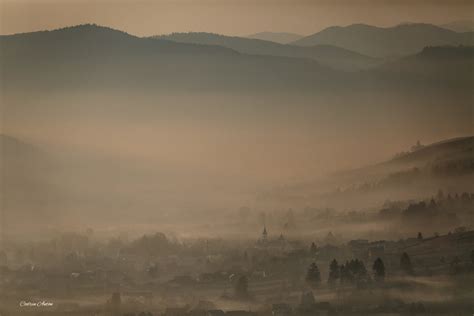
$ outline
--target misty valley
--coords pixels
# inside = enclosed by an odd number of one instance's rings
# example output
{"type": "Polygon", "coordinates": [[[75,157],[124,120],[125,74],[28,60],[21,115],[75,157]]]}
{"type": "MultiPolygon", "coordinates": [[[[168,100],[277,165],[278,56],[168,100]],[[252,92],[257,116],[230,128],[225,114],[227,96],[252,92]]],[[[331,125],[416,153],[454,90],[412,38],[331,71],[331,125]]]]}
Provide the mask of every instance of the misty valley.
{"type": "Polygon", "coordinates": [[[474,169],[473,94],[474,33],[425,23],[409,23],[385,28],[361,24],[333,26],[311,35],[263,32],[244,37],[197,32],[137,36],[105,26],[86,24],[45,31],[0,35],[0,95],[1,99],[0,172],[0,316],[35,315],[151,316],[474,315],[474,169]]]}

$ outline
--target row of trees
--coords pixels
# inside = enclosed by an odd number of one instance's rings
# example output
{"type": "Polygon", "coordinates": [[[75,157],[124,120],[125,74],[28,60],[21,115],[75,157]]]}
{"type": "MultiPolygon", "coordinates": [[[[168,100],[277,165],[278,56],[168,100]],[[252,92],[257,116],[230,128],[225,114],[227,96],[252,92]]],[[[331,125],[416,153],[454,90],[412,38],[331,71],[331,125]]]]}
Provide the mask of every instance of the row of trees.
{"type": "MultiPolygon", "coordinates": [[[[338,284],[345,285],[362,285],[367,283],[372,280],[372,279],[367,270],[364,263],[358,259],[353,259],[343,264],[339,264],[336,259],[333,259],[330,264],[329,269],[329,274],[327,282],[329,286],[334,286],[338,284]]],[[[311,287],[315,288],[321,285],[321,275],[318,266],[313,262],[309,267],[306,276],[306,281],[311,287]]],[[[384,261],[380,258],[378,258],[372,263],[373,280],[377,282],[383,282],[386,274],[384,261]]],[[[403,253],[400,258],[400,268],[406,275],[413,275],[414,272],[411,260],[407,253],[403,253]]]]}
{"type": "MultiPolygon", "coordinates": [[[[372,280],[378,283],[382,283],[385,279],[386,274],[385,265],[381,258],[377,258],[372,265],[373,279],[369,274],[363,262],[358,259],[353,259],[345,263],[340,265],[335,258],[332,260],[329,267],[329,273],[327,282],[329,286],[333,287],[338,284],[343,285],[351,285],[362,286],[368,283],[372,280]]],[[[320,286],[322,282],[321,275],[319,268],[315,262],[310,264],[306,276],[306,281],[312,288],[316,288],[320,286]]],[[[235,297],[241,299],[246,299],[250,297],[248,290],[248,280],[246,276],[240,276],[234,285],[235,297]]],[[[405,251],[400,257],[400,270],[406,275],[414,275],[414,269],[410,257],[405,251]]],[[[474,266],[474,250],[471,250],[470,258],[474,266]]]]}

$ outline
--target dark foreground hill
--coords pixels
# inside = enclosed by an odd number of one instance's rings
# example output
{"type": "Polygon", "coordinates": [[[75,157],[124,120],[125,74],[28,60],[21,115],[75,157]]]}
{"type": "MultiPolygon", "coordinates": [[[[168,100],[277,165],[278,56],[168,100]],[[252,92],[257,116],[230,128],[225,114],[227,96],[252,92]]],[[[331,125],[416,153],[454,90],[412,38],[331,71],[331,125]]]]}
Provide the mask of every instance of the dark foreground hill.
{"type": "Polygon", "coordinates": [[[423,195],[427,196],[435,194],[439,189],[450,192],[470,192],[472,188],[472,181],[474,181],[474,136],[456,138],[438,142],[425,146],[421,145],[414,146],[410,151],[398,154],[391,160],[375,165],[335,175],[345,189],[331,196],[338,198],[345,197],[359,199],[364,198],[368,200],[378,197],[382,203],[384,198],[390,200],[397,199],[412,199],[423,195]]]}
{"type": "Polygon", "coordinates": [[[445,140],[426,145],[416,145],[404,152],[398,153],[391,159],[378,164],[340,173],[339,175],[345,177],[348,181],[351,177],[353,182],[358,179],[382,178],[392,173],[404,170],[409,170],[414,168],[421,169],[428,167],[432,168],[436,166],[440,166],[448,161],[457,162],[467,162],[464,166],[466,169],[461,173],[470,174],[474,172],[474,136],[469,136],[445,140]]]}
{"type": "Polygon", "coordinates": [[[301,205],[316,203],[342,209],[353,209],[371,207],[378,207],[387,201],[401,200],[402,201],[422,199],[435,194],[439,190],[453,193],[472,192],[472,183],[474,179],[474,136],[466,136],[437,142],[426,146],[418,145],[405,152],[397,154],[394,158],[377,164],[355,169],[338,172],[318,181],[285,187],[272,191],[264,198],[269,200],[273,199],[282,203],[301,203],[301,205]]]}
{"type": "Polygon", "coordinates": [[[411,164],[415,166],[419,166],[423,164],[432,162],[434,163],[450,157],[463,156],[474,158],[474,136],[467,137],[462,137],[441,141],[424,146],[422,145],[414,147],[410,152],[400,154],[385,164],[411,164]]]}

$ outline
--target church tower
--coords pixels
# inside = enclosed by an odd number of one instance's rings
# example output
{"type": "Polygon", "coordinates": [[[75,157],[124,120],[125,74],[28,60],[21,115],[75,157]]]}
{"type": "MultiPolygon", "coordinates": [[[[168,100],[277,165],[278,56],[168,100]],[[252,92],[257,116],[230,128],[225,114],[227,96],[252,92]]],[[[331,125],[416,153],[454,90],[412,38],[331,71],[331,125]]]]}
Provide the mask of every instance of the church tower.
{"type": "Polygon", "coordinates": [[[262,241],[265,242],[267,241],[268,234],[266,228],[266,227],[265,225],[262,233],[262,241]]]}

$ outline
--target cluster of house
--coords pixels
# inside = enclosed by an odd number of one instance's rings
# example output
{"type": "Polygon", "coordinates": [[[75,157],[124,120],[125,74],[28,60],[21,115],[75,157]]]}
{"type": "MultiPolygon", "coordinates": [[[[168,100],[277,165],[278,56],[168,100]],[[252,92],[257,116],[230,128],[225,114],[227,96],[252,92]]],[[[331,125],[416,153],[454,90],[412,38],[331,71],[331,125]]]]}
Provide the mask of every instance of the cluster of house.
{"type": "Polygon", "coordinates": [[[301,301],[299,305],[294,307],[287,303],[280,303],[272,304],[270,309],[261,309],[257,311],[247,310],[227,310],[206,308],[208,302],[204,301],[199,303],[193,308],[188,306],[167,308],[164,312],[160,313],[161,316],[264,316],[279,316],[302,315],[324,316],[329,314],[331,306],[328,302],[321,302],[317,303],[314,298],[313,293],[311,291],[302,293],[301,297],[301,301]]]}

